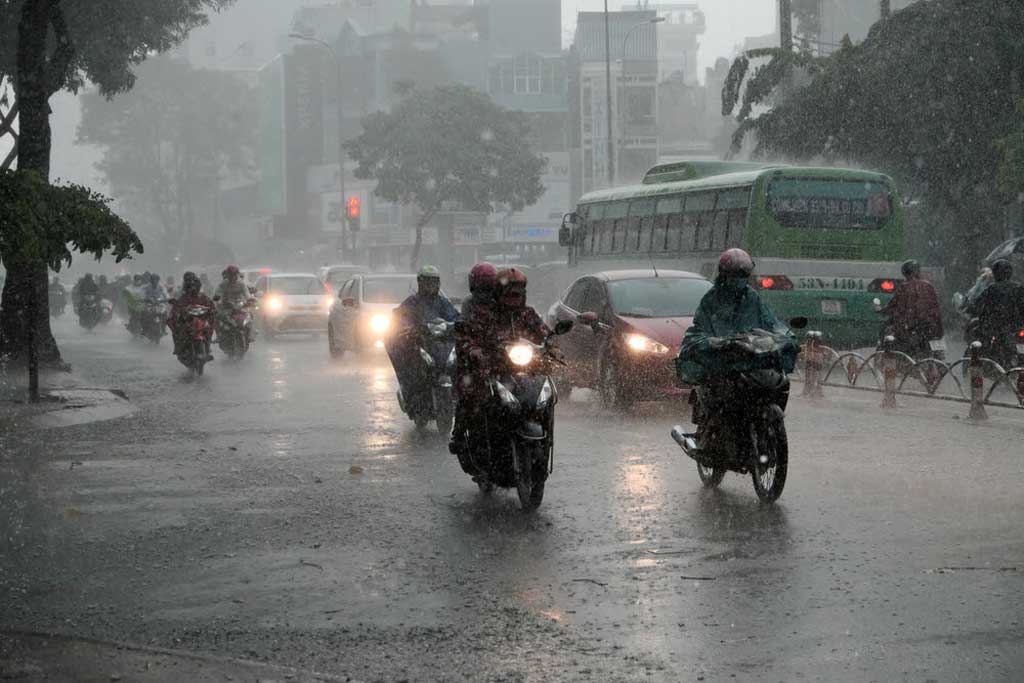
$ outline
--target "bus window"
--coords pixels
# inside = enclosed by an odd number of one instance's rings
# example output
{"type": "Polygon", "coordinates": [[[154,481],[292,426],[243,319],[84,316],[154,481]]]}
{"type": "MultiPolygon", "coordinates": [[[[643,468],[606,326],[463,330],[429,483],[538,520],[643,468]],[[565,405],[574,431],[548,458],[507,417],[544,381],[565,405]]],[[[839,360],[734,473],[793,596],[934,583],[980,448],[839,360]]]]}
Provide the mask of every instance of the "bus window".
{"type": "Polygon", "coordinates": [[[644,253],[649,253],[652,249],[653,239],[657,217],[650,215],[640,219],[641,221],[638,237],[637,251],[644,253]]]}
{"type": "Polygon", "coordinates": [[[748,212],[746,208],[740,209],[730,209],[728,212],[729,218],[728,237],[726,243],[726,248],[739,247],[743,246],[742,241],[748,212]]]}
{"type": "Polygon", "coordinates": [[[629,218],[625,252],[649,252],[651,226],[655,208],[655,199],[639,199],[631,202],[629,212],[629,218]]]}
{"type": "Polygon", "coordinates": [[[657,200],[656,215],[654,222],[651,251],[657,253],[668,251],[679,252],[678,227],[677,223],[674,248],[670,248],[670,216],[679,215],[682,211],[683,202],[681,197],[670,197],[657,200]]]}
{"type": "Polygon", "coordinates": [[[605,234],[602,238],[600,253],[611,253],[623,251],[626,219],[629,205],[627,201],[619,201],[607,205],[605,211],[605,234]]]}
{"type": "Polygon", "coordinates": [[[667,251],[671,253],[687,253],[693,250],[695,220],[696,216],[689,216],[686,214],[680,213],[669,216],[668,231],[668,242],[667,251]]]}
{"type": "Polygon", "coordinates": [[[712,239],[712,248],[717,251],[725,249],[728,239],[729,213],[727,210],[719,209],[713,215],[711,241],[712,239]]]}
{"type": "Polygon", "coordinates": [[[712,249],[712,233],[714,222],[715,192],[704,192],[688,196],[685,205],[684,240],[692,226],[693,236],[690,241],[693,251],[708,251],[712,249]]]}
{"type": "Polygon", "coordinates": [[[668,250],[668,239],[669,215],[656,215],[653,220],[653,232],[651,246],[651,251],[655,253],[660,253],[668,250]]]}

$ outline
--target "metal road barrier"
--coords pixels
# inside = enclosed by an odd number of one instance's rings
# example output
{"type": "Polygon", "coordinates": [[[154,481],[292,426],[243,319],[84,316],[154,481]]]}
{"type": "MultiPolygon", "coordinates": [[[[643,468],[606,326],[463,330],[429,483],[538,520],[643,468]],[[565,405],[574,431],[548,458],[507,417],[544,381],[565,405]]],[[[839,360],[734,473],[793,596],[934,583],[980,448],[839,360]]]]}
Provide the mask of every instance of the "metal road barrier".
{"type": "Polygon", "coordinates": [[[817,400],[824,397],[824,388],[831,387],[882,393],[882,408],[895,409],[897,395],[937,399],[971,404],[969,418],[977,420],[988,419],[984,407],[1024,408],[1024,367],[1004,369],[996,361],[980,356],[981,344],[976,342],[970,346],[970,355],[950,363],[932,358],[917,360],[902,352],[894,350],[892,337],[886,337],[880,349],[866,356],[856,352],[840,352],[821,343],[821,332],[809,331],[806,336],[795,378],[804,382],[803,396],[817,400]],[[1008,389],[1015,403],[994,395],[1000,386],[1008,389]],[[871,381],[861,381],[867,374],[871,381]]]}

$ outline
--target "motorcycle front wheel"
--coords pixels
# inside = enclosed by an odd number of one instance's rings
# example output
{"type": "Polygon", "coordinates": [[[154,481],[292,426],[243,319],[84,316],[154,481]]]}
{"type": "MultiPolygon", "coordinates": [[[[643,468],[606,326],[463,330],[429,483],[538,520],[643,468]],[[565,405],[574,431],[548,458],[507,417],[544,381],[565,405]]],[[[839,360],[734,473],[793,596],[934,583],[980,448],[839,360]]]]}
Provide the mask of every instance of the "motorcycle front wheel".
{"type": "Polygon", "coordinates": [[[754,455],[751,467],[751,477],[756,494],[763,502],[774,502],[782,495],[788,472],[788,440],[782,410],[777,406],[772,406],[771,411],[759,428],[757,453],[754,455]]]}
{"type": "Polygon", "coordinates": [[[452,430],[454,419],[454,410],[453,401],[450,390],[439,389],[435,391],[435,409],[436,413],[435,420],[439,434],[450,435],[452,430]]]}
{"type": "Polygon", "coordinates": [[[513,440],[514,456],[518,458],[519,470],[516,487],[522,510],[526,512],[532,512],[540,506],[543,500],[547,473],[546,462],[546,447],[543,441],[532,441],[518,444],[513,440]]]}
{"type": "Polygon", "coordinates": [[[704,486],[708,488],[714,488],[720,485],[726,472],[725,468],[721,467],[705,466],[696,462],[697,471],[700,479],[704,486]]]}

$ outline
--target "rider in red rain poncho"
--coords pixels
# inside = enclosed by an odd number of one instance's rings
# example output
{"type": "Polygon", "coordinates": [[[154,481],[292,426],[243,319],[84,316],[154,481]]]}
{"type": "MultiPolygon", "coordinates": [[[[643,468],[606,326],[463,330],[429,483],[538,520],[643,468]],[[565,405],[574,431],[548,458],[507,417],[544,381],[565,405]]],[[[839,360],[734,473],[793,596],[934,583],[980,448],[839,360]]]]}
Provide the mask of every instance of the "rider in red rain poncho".
{"type": "Polygon", "coordinates": [[[186,272],[183,277],[181,292],[172,307],[168,317],[167,324],[172,333],[174,344],[174,355],[179,355],[187,331],[183,314],[190,306],[197,305],[207,307],[212,318],[214,308],[214,304],[210,298],[201,292],[201,280],[192,272],[186,272]]]}
{"type": "Polygon", "coordinates": [[[935,289],[931,283],[921,277],[921,267],[915,260],[908,260],[902,266],[901,271],[906,280],[897,287],[892,299],[881,309],[881,313],[891,321],[892,331],[896,344],[896,348],[915,358],[927,356],[930,350],[929,341],[942,338],[944,333],[938,299],[935,289]]]}
{"type": "Polygon", "coordinates": [[[527,339],[537,344],[543,344],[553,333],[532,307],[526,305],[527,277],[519,270],[513,268],[497,271],[492,295],[487,291],[490,272],[494,268],[488,264],[480,264],[479,273],[485,285],[474,290],[472,301],[465,307],[461,324],[457,327],[455,340],[458,360],[456,375],[456,387],[459,399],[456,424],[450,449],[453,453],[461,454],[464,443],[464,432],[468,428],[471,432],[476,409],[487,397],[487,381],[492,359],[501,352],[501,343],[508,340],[527,339]]]}

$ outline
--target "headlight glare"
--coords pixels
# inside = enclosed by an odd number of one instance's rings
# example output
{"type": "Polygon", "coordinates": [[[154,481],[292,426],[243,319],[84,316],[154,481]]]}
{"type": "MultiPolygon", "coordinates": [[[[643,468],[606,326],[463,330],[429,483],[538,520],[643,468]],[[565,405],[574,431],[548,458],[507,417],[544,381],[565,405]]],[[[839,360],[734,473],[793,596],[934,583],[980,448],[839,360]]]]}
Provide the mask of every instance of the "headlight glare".
{"type": "Polygon", "coordinates": [[[270,297],[267,302],[268,308],[272,311],[278,311],[282,310],[284,305],[282,300],[277,297],[270,297]]]}
{"type": "Polygon", "coordinates": [[[507,355],[510,361],[517,366],[525,366],[530,364],[534,357],[534,352],[532,348],[524,344],[517,344],[508,348],[507,355]]]}
{"type": "Polygon", "coordinates": [[[391,321],[390,315],[378,314],[371,317],[370,324],[371,330],[379,334],[387,332],[390,327],[391,321]]]}
{"type": "Polygon", "coordinates": [[[633,352],[660,354],[665,354],[669,352],[668,347],[641,334],[628,334],[626,337],[626,343],[633,352]]]}

